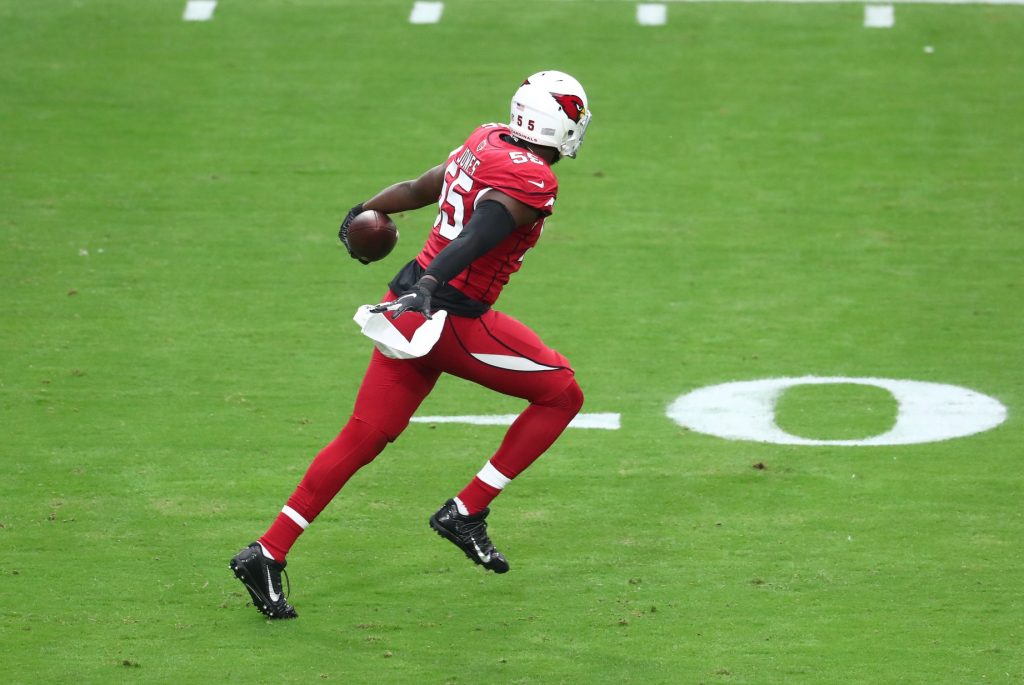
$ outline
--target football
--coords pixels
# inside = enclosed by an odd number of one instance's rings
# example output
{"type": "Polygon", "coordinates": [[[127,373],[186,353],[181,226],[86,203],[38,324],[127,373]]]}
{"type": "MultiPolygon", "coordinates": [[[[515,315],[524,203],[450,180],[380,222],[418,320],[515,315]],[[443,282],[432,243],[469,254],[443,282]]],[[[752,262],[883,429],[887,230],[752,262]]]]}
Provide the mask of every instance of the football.
{"type": "Polygon", "coordinates": [[[367,262],[373,262],[381,260],[391,253],[397,243],[399,234],[396,226],[387,214],[373,210],[366,210],[355,217],[348,226],[347,238],[349,247],[356,256],[367,262]]]}

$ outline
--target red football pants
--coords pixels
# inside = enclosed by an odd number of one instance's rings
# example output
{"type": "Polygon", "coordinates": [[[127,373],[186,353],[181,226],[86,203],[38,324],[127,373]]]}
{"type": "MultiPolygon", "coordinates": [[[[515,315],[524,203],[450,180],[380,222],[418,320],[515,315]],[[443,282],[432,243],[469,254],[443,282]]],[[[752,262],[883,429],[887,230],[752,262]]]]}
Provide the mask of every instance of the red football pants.
{"type": "MultiPolygon", "coordinates": [[[[444,372],[455,375],[507,395],[526,399],[530,404],[510,427],[498,451],[490,458],[490,464],[509,480],[515,477],[548,449],[582,407],[583,396],[567,358],[545,345],[533,331],[510,316],[492,310],[477,319],[448,315],[439,341],[425,357],[409,360],[390,359],[375,349],[356,398],[353,414],[339,435],[317,455],[283,512],[260,541],[281,561],[300,533],[322,510],[358,469],[370,462],[407,427],[411,417],[444,372]]],[[[473,511],[482,507],[500,491],[475,478],[459,496],[474,501],[473,511]]],[[[418,313],[407,313],[393,322],[408,338],[424,319],[418,313]]]]}
{"type": "MultiPolygon", "coordinates": [[[[498,392],[540,404],[557,396],[574,382],[574,373],[567,359],[556,351],[546,346],[531,329],[508,315],[492,310],[479,318],[448,316],[438,343],[425,357],[412,360],[393,360],[375,350],[357,397],[353,417],[375,427],[393,441],[404,430],[415,411],[431,390],[441,373],[448,373],[474,382],[498,392]]],[[[404,314],[393,323],[409,337],[422,320],[420,314],[404,314]]]]}

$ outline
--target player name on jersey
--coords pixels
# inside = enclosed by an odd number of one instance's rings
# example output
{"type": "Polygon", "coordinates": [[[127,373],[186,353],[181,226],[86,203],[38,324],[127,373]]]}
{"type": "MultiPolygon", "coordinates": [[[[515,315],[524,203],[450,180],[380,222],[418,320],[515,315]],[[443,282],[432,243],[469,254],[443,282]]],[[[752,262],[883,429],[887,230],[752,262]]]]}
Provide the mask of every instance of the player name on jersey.
{"type": "Polygon", "coordinates": [[[475,175],[480,164],[480,161],[467,147],[456,161],[456,164],[468,174],[471,175],[475,175]]]}

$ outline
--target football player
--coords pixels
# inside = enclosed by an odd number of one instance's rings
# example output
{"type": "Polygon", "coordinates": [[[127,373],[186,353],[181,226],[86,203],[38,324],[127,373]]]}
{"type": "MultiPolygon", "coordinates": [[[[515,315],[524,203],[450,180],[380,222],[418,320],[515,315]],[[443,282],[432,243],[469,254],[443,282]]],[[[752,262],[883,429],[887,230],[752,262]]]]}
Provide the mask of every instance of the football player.
{"type": "Polygon", "coordinates": [[[559,71],[544,71],[529,77],[513,95],[509,124],[487,124],[478,128],[440,164],[415,179],[393,184],[351,210],[340,227],[339,237],[348,249],[347,228],[352,219],[366,209],[392,214],[438,204],[438,213],[422,251],[396,274],[382,303],[365,309],[378,325],[393,326],[408,341],[421,326],[434,326],[437,339],[430,349],[405,354],[378,340],[349,419],[339,435],[318,454],[268,531],[233,558],[229,565],[248,590],[257,609],[270,618],[297,617],[281,585],[281,573],[292,545],[357,470],[369,463],[405,429],[415,411],[442,373],[452,374],[530,403],[507,431],[499,448],[457,495],[447,500],[429,519],[429,525],[484,569],[505,574],[510,564],[488,537],[486,520],[492,500],[554,442],[580,410],[584,398],[568,359],[546,345],[529,327],[491,307],[541,235],[545,220],[554,209],[559,185],[551,167],[563,157],[576,157],[591,117],[586,94],[577,79],[559,71]]]}

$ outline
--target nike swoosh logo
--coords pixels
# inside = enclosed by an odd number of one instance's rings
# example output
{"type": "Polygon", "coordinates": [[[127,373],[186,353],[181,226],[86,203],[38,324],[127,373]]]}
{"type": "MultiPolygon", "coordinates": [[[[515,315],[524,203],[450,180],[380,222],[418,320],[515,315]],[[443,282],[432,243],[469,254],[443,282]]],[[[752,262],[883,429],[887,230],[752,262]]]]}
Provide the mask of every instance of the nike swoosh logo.
{"type": "Polygon", "coordinates": [[[535,181],[529,180],[530,183],[542,189],[546,186],[544,181],[535,181]]]}
{"type": "Polygon", "coordinates": [[[476,543],[474,541],[473,545],[478,557],[482,562],[487,563],[491,560],[491,554],[484,554],[476,543]]]}
{"type": "Polygon", "coordinates": [[[268,583],[268,594],[272,602],[278,602],[281,596],[274,591],[270,572],[268,567],[266,570],[268,583]]]}

